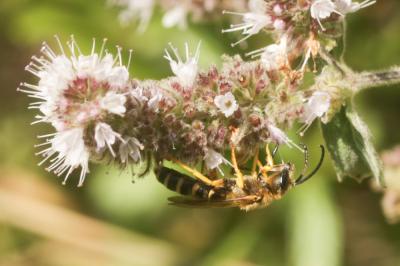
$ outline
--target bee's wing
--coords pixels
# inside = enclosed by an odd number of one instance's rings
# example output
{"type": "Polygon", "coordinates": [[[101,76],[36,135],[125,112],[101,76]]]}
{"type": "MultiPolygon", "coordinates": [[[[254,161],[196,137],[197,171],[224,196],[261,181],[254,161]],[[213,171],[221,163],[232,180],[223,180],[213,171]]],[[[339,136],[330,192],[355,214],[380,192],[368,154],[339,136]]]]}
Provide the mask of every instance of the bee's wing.
{"type": "Polygon", "coordinates": [[[189,208],[222,208],[237,207],[238,205],[231,201],[219,200],[221,201],[211,201],[204,199],[198,199],[189,197],[185,197],[175,196],[176,197],[172,197],[168,198],[170,206],[171,205],[189,208]]]}
{"type": "Polygon", "coordinates": [[[167,199],[171,202],[168,203],[171,205],[175,205],[175,206],[191,208],[222,208],[239,207],[239,206],[253,203],[247,196],[243,197],[221,200],[215,200],[199,199],[190,197],[186,197],[174,196],[176,197],[171,197],[167,199]]]}

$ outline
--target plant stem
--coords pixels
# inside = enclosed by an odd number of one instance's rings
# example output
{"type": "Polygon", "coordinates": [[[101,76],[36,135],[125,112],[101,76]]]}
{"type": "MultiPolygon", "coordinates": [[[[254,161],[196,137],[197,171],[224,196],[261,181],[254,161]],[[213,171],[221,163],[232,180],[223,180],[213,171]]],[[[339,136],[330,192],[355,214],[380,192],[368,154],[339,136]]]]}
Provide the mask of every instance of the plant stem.
{"type": "Polygon", "coordinates": [[[396,84],[400,84],[400,67],[397,66],[385,71],[363,72],[355,76],[353,81],[355,86],[354,87],[354,91],[358,92],[365,89],[383,86],[393,85],[396,84]]]}

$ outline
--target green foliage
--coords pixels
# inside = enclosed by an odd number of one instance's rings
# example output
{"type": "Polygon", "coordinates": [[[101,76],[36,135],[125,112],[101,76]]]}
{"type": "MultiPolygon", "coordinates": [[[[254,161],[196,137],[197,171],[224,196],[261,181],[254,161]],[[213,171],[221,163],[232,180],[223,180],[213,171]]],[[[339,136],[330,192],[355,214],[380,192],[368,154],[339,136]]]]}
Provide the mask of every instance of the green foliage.
{"type": "Polygon", "coordinates": [[[322,124],[322,130],[330,155],[334,162],[334,166],[339,180],[342,180],[346,177],[354,178],[361,181],[365,178],[372,176],[381,184],[383,184],[383,175],[381,162],[375,149],[371,141],[371,136],[368,128],[350,104],[347,104],[328,124],[322,124]]]}

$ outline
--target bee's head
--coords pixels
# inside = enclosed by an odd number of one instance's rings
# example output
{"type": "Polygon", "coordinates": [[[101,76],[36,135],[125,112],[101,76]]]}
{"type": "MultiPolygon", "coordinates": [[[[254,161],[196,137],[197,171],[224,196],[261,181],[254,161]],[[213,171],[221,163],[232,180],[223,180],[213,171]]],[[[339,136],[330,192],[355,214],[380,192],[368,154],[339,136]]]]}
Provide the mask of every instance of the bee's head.
{"type": "Polygon", "coordinates": [[[281,195],[285,194],[294,183],[292,179],[292,173],[294,172],[294,168],[293,164],[289,163],[285,163],[287,164],[282,165],[279,171],[274,171],[276,172],[271,171],[269,174],[270,177],[266,179],[260,174],[258,178],[258,182],[266,189],[270,192],[277,195],[281,195]]]}
{"type": "Polygon", "coordinates": [[[278,166],[273,170],[269,174],[268,178],[263,177],[261,173],[258,177],[258,182],[267,190],[271,192],[276,195],[282,195],[286,193],[291,187],[299,185],[303,183],[309,179],[318,171],[321,166],[324,159],[325,149],[321,144],[321,156],[319,162],[313,171],[309,174],[305,176],[305,171],[307,170],[308,162],[308,150],[306,146],[304,146],[305,166],[302,173],[298,178],[294,179],[292,176],[294,172],[294,165],[289,162],[278,166]]]}
{"type": "Polygon", "coordinates": [[[293,173],[293,165],[290,163],[286,163],[283,167],[281,172],[273,179],[272,186],[272,190],[274,193],[285,194],[288,190],[293,184],[293,182],[291,178],[291,173],[293,173]]]}

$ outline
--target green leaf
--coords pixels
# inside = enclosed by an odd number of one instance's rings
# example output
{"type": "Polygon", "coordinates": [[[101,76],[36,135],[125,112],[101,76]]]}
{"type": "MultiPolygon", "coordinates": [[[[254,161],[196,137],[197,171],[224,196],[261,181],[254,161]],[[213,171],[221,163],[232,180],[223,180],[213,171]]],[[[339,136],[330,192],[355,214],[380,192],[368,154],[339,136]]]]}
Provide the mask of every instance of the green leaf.
{"type": "Polygon", "coordinates": [[[322,130],[327,147],[333,161],[339,180],[342,180],[346,177],[354,178],[361,181],[365,178],[372,176],[383,186],[384,183],[382,165],[378,155],[372,143],[369,129],[356,112],[350,105],[345,107],[337,114],[333,118],[329,123],[322,125],[322,130]]]}

